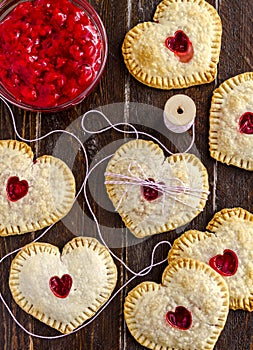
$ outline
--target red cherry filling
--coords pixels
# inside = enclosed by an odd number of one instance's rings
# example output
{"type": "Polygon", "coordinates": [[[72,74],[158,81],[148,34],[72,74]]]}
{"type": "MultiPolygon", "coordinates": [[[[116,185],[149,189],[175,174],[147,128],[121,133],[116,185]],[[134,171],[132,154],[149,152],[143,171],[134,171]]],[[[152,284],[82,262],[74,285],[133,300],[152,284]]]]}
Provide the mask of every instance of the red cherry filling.
{"type": "Polygon", "coordinates": [[[246,112],[240,117],[239,122],[239,130],[241,133],[248,134],[253,134],[253,113],[251,112],[246,112]]]}
{"type": "Polygon", "coordinates": [[[66,298],[69,294],[70,290],[72,286],[72,278],[70,275],[66,274],[65,274],[60,278],[57,276],[50,277],[49,286],[54,295],[59,298],[66,298]]]}
{"type": "Polygon", "coordinates": [[[13,176],[8,179],[6,187],[7,196],[10,201],[15,202],[24,197],[28,192],[29,186],[27,181],[25,180],[19,180],[19,177],[15,176],[13,176]]]}
{"type": "MultiPolygon", "coordinates": [[[[142,186],[141,187],[141,193],[146,200],[148,201],[152,201],[162,196],[162,192],[154,185],[150,186],[148,185],[144,185],[142,186]]],[[[152,182],[150,183],[155,183],[154,179],[150,178],[149,177],[147,181],[152,182]]]]}
{"type": "Polygon", "coordinates": [[[211,258],[209,262],[209,264],[213,269],[219,273],[224,276],[231,276],[235,274],[238,268],[238,260],[237,256],[234,251],[227,249],[225,249],[223,255],[217,255],[211,258]]]}
{"type": "Polygon", "coordinates": [[[173,52],[176,57],[180,60],[180,62],[186,63],[190,61],[193,56],[194,53],[193,46],[187,35],[181,30],[179,30],[174,33],[174,36],[170,37],[169,37],[165,40],[165,44],[167,48],[173,52]]]}
{"type": "Polygon", "coordinates": [[[69,0],[62,0],[57,2],[49,0],[33,0],[19,3],[0,23],[0,83],[19,101],[34,106],[48,108],[62,104],[76,97],[93,82],[101,66],[101,53],[102,45],[99,33],[87,14],[69,0]]]}
{"type": "Polygon", "coordinates": [[[176,328],[178,328],[182,330],[186,330],[190,328],[192,323],[192,316],[189,310],[182,306],[178,306],[177,308],[176,306],[175,312],[171,311],[167,312],[166,317],[166,321],[172,326],[176,328]]]}

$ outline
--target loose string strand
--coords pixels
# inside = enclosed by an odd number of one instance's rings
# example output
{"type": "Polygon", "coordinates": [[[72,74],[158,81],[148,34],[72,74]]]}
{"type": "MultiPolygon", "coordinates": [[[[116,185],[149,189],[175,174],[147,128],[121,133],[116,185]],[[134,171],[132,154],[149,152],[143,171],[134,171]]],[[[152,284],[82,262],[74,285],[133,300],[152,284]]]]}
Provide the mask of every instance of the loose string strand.
{"type": "Polygon", "coordinates": [[[105,161],[114,155],[112,154],[111,154],[97,162],[89,171],[85,179],[84,190],[84,195],[85,201],[96,225],[100,240],[102,241],[103,245],[105,245],[108,250],[112,256],[124,266],[129,272],[135,276],[137,276],[140,274],[139,273],[134,271],[126,265],[126,263],[117,256],[108,246],[102,235],[98,221],[96,216],[93,210],[89,201],[86,188],[87,186],[87,182],[90,176],[95,169],[105,161]]]}
{"type": "MultiPolygon", "coordinates": [[[[127,122],[123,123],[112,124],[110,120],[108,119],[104,113],[98,110],[93,109],[88,111],[84,114],[82,118],[81,125],[84,131],[91,134],[98,134],[102,133],[111,129],[113,129],[121,133],[133,134],[134,132],[136,135],[136,139],[138,139],[140,134],[141,135],[146,136],[150,139],[151,139],[161,146],[168,154],[173,155],[174,153],[169,150],[162,142],[155,137],[145,132],[137,131],[137,130],[132,124],[128,123],[127,122]],[[105,120],[109,125],[109,126],[96,131],[88,130],[85,126],[84,124],[85,120],[90,113],[96,113],[103,117],[105,120]],[[131,127],[135,130],[133,131],[126,131],[119,129],[114,126],[119,126],[119,125],[131,127]]],[[[195,125],[193,122],[192,129],[192,140],[189,146],[184,152],[179,152],[182,153],[186,153],[192,148],[195,141],[195,125]]]]}
{"type": "MultiPolygon", "coordinates": [[[[41,239],[55,224],[55,223],[51,225],[42,232],[38,237],[34,239],[31,243],[34,243],[41,239]]],[[[0,259],[0,264],[6,259],[12,255],[16,253],[17,253],[25,247],[21,247],[7,254],[0,259]]]]}
{"type": "Polygon", "coordinates": [[[131,124],[127,123],[128,122],[112,124],[110,120],[108,119],[104,113],[98,110],[94,110],[94,109],[86,112],[83,116],[81,122],[81,126],[84,131],[90,134],[99,134],[109,130],[112,129],[121,133],[135,134],[137,140],[139,137],[139,133],[135,127],[131,124]],[[87,129],[84,124],[85,120],[90,113],[95,113],[101,115],[106,121],[109,125],[110,126],[100,129],[102,130],[92,131],[87,129]],[[132,131],[125,131],[121,129],[117,128],[117,126],[127,126],[132,128],[134,130],[132,131]]]}
{"type": "MultiPolygon", "coordinates": [[[[84,154],[85,158],[85,177],[88,172],[89,169],[88,158],[86,150],[83,144],[79,138],[74,134],[73,133],[63,129],[59,129],[53,130],[37,138],[31,139],[27,139],[22,137],[19,132],[18,132],[14,115],[12,110],[8,103],[2,98],[0,96],[0,99],[6,106],[9,111],[10,116],[11,116],[13,127],[15,133],[19,139],[25,142],[29,142],[30,143],[39,141],[53,134],[58,133],[66,134],[74,138],[79,144],[84,154]]],[[[84,184],[84,180],[76,196],[75,197],[74,201],[76,201],[77,197],[79,196],[83,189],[84,184]]]]}

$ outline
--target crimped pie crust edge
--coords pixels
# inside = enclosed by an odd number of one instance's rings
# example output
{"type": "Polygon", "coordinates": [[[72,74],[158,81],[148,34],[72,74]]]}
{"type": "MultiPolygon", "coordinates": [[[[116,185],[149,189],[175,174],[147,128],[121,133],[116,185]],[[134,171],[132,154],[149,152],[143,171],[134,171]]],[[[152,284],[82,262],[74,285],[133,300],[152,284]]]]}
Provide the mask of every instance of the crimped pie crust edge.
{"type": "MultiPolygon", "coordinates": [[[[206,264],[193,259],[184,258],[172,261],[165,269],[162,276],[162,283],[158,284],[154,282],[146,281],[148,282],[142,282],[129,292],[125,300],[124,307],[124,317],[130,332],[137,342],[150,349],[173,350],[174,348],[162,346],[150,340],[136,329],[136,323],[132,316],[132,309],[138,304],[138,300],[142,298],[145,293],[152,291],[158,291],[161,286],[169,286],[171,280],[180,268],[191,270],[189,269],[203,270],[211,278],[215,280],[223,293],[223,307],[220,311],[219,319],[226,320],[228,312],[229,300],[228,288],[222,277],[206,264]]],[[[224,327],[225,321],[224,325],[221,321],[216,327],[215,333],[216,339],[210,338],[206,346],[205,350],[212,350],[220,334],[224,327]]]]}
{"type": "MultiPolygon", "coordinates": [[[[22,229],[19,225],[15,225],[6,227],[0,227],[0,236],[7,236],[19,234],[23,234],[32,231],[39,230],[56,222],[63,218],[70,210],[73,204],[76,190],[75,181],[74,177],[71,171],[67,165],[61,160],[57,158],[48,155],[44,155],[37,158],[36,162],[43,164],[44,163],[53,164],[54,167],[61,170],[64,175],[64,180],[66,184],[67,189],[64,201],[61,202],[61,207],[57,208],[55,212],[51,213],[50,217],[46,218],[42,221],[38,222],[27,223],[27,224],[22,223],[22,229]]],[[[30,146],[29,147],[26,143],[15,140],[0,140],[0,149],[9,149],[16,150],[20,153],[21,157],[28,157],[33,163],[34,154],[30,146]]]]}
{"type": "Polygon", "coordinates": [[[227,208],[223,209],[215,214],[211,221],[208,224],[206,228],[208,230],[215,233],[219,228],[220,225],[222,225],[222,222],[227,221],[233,219],[233,217],[236,217],[240,219],[245,220],[252,222],[253,222],[253,214],[246,210],[240,207],[235,207],[237,208],[227,208]]]}
{"type": "Polygon", "coordinates": [[[48,243],[40,243],[42,242],[31,243],[27,245],[16,255],[11,264],[9,280],[9,286],[14,300],[24,311],[38,319],[49,326],[56,329],[60,332],[67,334],[71,332],[76,328],[81,325],[88,319],[92,317],[98,310],[109,298],[117,282],[117,269],[111,256],[106,248],[94,238],[90,237],[76,237],[65,245],[60,255],[58,247],[55,246],[48,243]],[[84,248],[91,249],[100,256],[103,255],[107,270],[108,280],[107,293],[103,287],[103,293],[97,297],[96,302],[84,310],[80,310],[80,315],[72,322],[64,324],[56,320],[51,319],[50,315],[46,315],[39,310],[33,308],[33,306],[26,300],[22,299],[22,292],[19,288],[18,282],[20,270],[20,265],[23,261],[29,259],[30,254],[37,254],[37,251],[42,252],[47,252],[50,254],[63,256],[69,254],[71,251],[83,245],[84,248]]]}
{"type": "Polygon", "coordinates": [[[154,21],[158,21],[159,18],[161,18],[163,13],[171,3],[195,3],[199,6],[202,6],[207,9],[213,19],[214,33],[213,44],[211,48],[211,58],[208,71],[200,72],[197,74],[192,74],[186,77],[180,76],[176,79],[172,79],[168,77],[158,76],[151,76],[141,69],[132,58],[132,43],[135,39],[135,37],[142,33],[146,29],[155,24],[155,22],[145,22],[138,24],[127,33],[123,42],[122,49],[123,58],[127,68],[131,74],[140,82],[148,86],[155,88],[167,90],[183,88],[212,82],[216,78],[217,72],[217,64],[219,60],[221,41],[222,27],[220,18],[213,6],[203,0],[163,0],[157,7],[154,17],[154,21]]]}
{"type": "MultiPolygon", "coordinates": [[[[199,204],[199,208],[188,210],[190,211],[187,217],[179,222],[175,226],[173,223],[160,226],[157,224],[155,229],[151,233],[151,228],[147,227],[144,231],[144,229],[140,230],[138,227],[138,222],[133,222],[133,220],[119,208],[118,212],[120,215],[127,228],[129,228],[134,235],[138,238],[146,237],[147,236],[157,234],[168,231],[170,231],[191,221],[198,215],[199,215],[205,206],[208,195],[203,192],[203,199],[200,200],[199,204]]],[[[110,172],[110,168],[113,168],[113,164],[117,163],[124,154],[127,153],[127,150],[132,147],[137,149],[146,147],[150,148],[151,155],[155,154],[159,156],[164,157],[164,153],[160,147],[152,141],[148,141],[140,139],[130,141],[122,145],[115,153],[107,165],[106,172],[110,172]]],[[[174,163],[185,160],[186,163],[191,163],[198,168],[201,177],[203,181],[203,191],[209,191],[208,175],[207,170],[201,162],[195,155],[187,153],[182,154],[175,154],[166,158],[167,163],[174,162],[174,163]]],[[[116,207],[119,201],[114,203],[114,199],[118,200],[117,199],[117,194],[113,185],[108,185],[107,183],[106,188],[109,198],[116,207]]],[[[111,177],[107,175],[105,181],[110,181],[111,177]]]]}
{"type": "MultiPolygon", "coordinates": [[[[184,250],[184,247],[188,247],[192,245],[197,240],[207,240],[211,237],[216,233],[219,234],[219,228],[223,222],[232,221],[234,217],[251,222],[253,222],[253,214],[242,208],[238,207],[239,208],[224,209],[216,213],[213,218],[209,223],[206,228],[208,231],[204,232],[196,230],[189,230],[184,233],[174,241],[173,245],[168,254],[168,261],[170,262],[182,258],[181,254],[184,250]]],[[[241,309],[249,311],[253,311],[253,296],[247,295],[240,298],[230,296],[230,309],[236,310],[241,309]]]]}
{"type": "Polygon", "coordinates": [[[219,161],[228,165],[233,165],[241,168],[246,170],[253,171],[253,161],[245,160],[240,157],[236,157],[232,155],[228,155],[226,151],[218,150],[218,143],[217,132],[219,128],[219,122],[222,115],[221,107],[223,102],[224,96],[234,89],[234,87],[238,86],[242,83],[249,80],[253,80],[253,72],[246,72],[228,79],[222,83],[219,87],[214,90],[211,103],[210,116],[209,146],[210,154],[213,158],[219,161]]]}

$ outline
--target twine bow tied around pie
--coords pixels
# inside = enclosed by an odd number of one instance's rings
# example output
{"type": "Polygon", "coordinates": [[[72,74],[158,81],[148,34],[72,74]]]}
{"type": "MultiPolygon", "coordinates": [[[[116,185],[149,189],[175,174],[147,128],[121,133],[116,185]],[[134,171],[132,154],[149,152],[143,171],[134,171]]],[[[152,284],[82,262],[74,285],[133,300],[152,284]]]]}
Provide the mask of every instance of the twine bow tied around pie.
{"type": "Polygon", "coordinates": [[[174,229],[187,223],[202,211],[207,199],[208,193],[208,177],[206,169],[197,157],[191,154],[178,154],[165,159],[163,152],[157,145],[149,141],[139,140],[135,140],[127,143],[118,149],[108,164],[105,174],[105,183],[109,197],[128,228],[137,237],[142,237],[174,229]]]}

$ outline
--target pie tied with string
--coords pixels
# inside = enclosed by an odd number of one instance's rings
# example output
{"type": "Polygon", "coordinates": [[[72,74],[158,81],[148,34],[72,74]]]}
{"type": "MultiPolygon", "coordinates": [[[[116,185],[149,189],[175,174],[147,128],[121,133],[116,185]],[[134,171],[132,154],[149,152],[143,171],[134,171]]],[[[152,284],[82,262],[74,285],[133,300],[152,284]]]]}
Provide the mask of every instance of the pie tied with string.
{"type": "Polygon", "coordinates": [[[126,66],[129,71],[136,79],[142,83],[155,88],[165,89],[182,88],[200,84],[208,83],[214,80],[216,76],[221,44],[221,39],[222,27],[220,18],[214,7],[204,0],[164,0],[158,6],[154,15],[154,22],[146,22],[138,24],[126,34],[122,47],[122,52],[126,66]]]}
{"type": "Polygon", "coordinates": [[[109,298],[116,284],[117,278],[117,270],[112,258],[107,249],[94,238],[82,237],[77,237],[66,244],[61,254],[58,247],[45,243],[31,243],[24,247],[16,256],[12,262],[10,271],[9,284],[12,295],[15,301],[24,311],[50,326],[65,334],[69,333],[93,316],[109,298]]]}
{"type": "Polygon", "coordinates": [[[247,72],[231,78],[224,82],[214,91],[212,99],[210,114],[210,130],[209,137],[210,153],[213,158],[229,165],[233,165],[248,170],[253,170],[253,101],[252,97],[253,93],[253,72],[247,72]]]}
{"type": "Polygon", "coordinates": [[[56,222],[67,215],[73,204],[75,195],[75,180],[71,171],[65,163],[59,159],[46,155],[40,157],[34,160],[34,155],[31,148],[25,143],[13,140],[2,140],[0,143],[0,181],[2,185],[0,189],[0,235],[5,236],[29,232],[41,229],[56,222]]]}
{"type": "Polygon", "coordinates": [[[192,154],[178,154],[165,158],[163,151],[158,145],[150,141],[138,139],[126,143],[117,150],[107,166],[105,176],[105,182],[108,195],[119,214],[127,227],[135,236],[140,238],[151,235],[175,229],[189,222],[202,211],[207,201],[209,185],[208,184],[208,175],[206,169],[198,158],[192,154]]]}
{"type": "Polygon", "coordinates": [[[234,208],[232,209],[224,209],[216,214],[206,228],[211,232],[202,232],[194,230],[187,231],[180,237],[176,239],[169,253],[169,262],[179,258],[193,258],[204,262],[208,264],[224,278],[228,286],[230,295],[230,309],[243,309],[249,311],[253,311],[253,214],[241,208],[234,208]]]}
{"type": "Polygon", "coordinates": [[[124,308],[125,319],[129,330],[135,339],[142,345],[150,349],[179,350],[192,350],[199,349],[212,350],[226,322],[229,306],[229,299],[228,288],[223,278],[216,272],[206,264],[192,259],[178,259],[170,264],[165,270],[162,277],[162,283],[158,284],[153,282],[144,282],[140,284],[131,291],[126,298],[124,308]]]}

